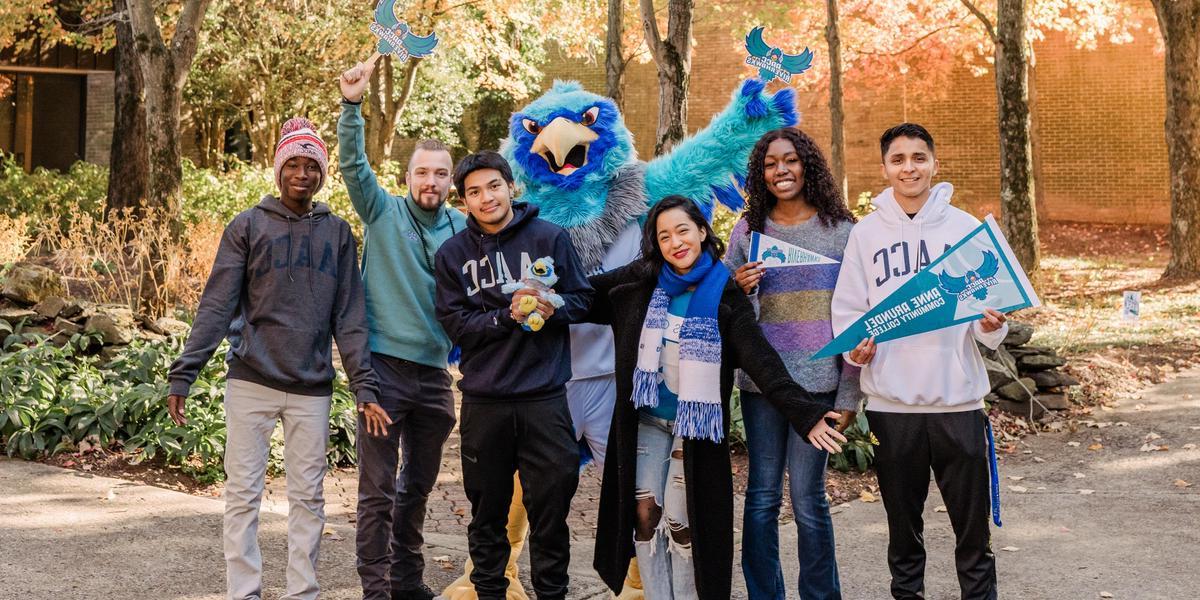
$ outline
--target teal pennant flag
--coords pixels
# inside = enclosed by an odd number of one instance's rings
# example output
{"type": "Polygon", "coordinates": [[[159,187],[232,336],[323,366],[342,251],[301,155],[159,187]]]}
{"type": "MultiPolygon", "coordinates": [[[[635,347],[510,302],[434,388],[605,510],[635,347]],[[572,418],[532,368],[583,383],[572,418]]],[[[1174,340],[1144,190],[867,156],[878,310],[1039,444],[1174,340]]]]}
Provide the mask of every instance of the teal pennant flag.
{"type": "Polygon", "coordinates": [[[926,268],[914,276],[815,354],[812,358],[817,359],[836,355],[853,349],[864,339],[874,336],[877,343],[901,338],[948,327],[982,318],[985,307],[1005,312],[1041,305],[1040,301],[993,217],[989,214],[982,224],[949,249],[926,268]]]}

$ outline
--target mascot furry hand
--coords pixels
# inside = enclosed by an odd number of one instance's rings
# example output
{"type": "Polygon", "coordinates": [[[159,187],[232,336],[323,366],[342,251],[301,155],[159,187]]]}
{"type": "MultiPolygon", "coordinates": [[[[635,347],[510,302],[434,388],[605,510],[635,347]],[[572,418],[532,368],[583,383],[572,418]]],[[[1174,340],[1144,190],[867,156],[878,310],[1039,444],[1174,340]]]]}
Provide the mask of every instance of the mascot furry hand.
{"type": "MultiPolygon", "coordinates": [[[[552,287],[558,280],[552,257],[544,257],[536,260],[526,266],[520,282],[507,283],[502,286],[502,291],[508,295],[522,289],[532,289],[538,292],[539,296],[556,308],[562,307],[564,302],[560,295],[552,292],[552,287]]],[[[520,322],[525,331],[539,331],[546,323],[540,312],[536,312],[537,304],[537,298],[533,296],[524,296],[518,306],[519,311],[523,316],[520,322]]]]}
{"type": "Polygon", "coordinates": [[[675,194],[689,197],[711,214],[714,199],[737,211],[743,204],[738,187],[744,184],[749,155],[756,141],[767,131],[796,124],[795,93],[790,87],[769,95],[761,79],[743,81],[732,95],[731,101],[704,129],[676,144],[672,151],[647,162],[638,160],[631,135],[616,105],[610,99],[585,91],[579,83],[556,81],[552,89],[510,117],[510,135],[500,147],[523,191],[522,199],[540,207],[539,216],[567,229],[586,271],[592,273],[603,263],[611,269],[635,258],[606,256],[621,233],[665,196],[675,194]]]}

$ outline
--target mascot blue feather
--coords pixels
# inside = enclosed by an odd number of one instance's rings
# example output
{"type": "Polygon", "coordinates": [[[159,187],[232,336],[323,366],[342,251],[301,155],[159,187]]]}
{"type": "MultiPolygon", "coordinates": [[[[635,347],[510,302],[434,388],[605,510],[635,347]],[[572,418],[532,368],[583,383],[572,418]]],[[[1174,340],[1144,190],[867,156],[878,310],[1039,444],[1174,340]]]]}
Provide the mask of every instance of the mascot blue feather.
{"type": "Polygon", "coordinates": [[[509,137],[501,143],[501,152],[511,165],[525,200],[540,207],[540,216],[567,229],[586,268],[590,271],[598,267],[610,245],[630,223],[635,221],[666,195],[679,194],[695,200],[709,215],[716,200],[736,210],[743,204],[738,187],[744,183],[749,155],[757,139],[770,130],[797,124],[794,93],[790,88],[768,95],[762,81],[754,79],[742,82],[726,108],[716,115],[707,127],[677,144],[670,152],[646,162],[638,160],[632,136],[615,104],[610,99],[587,91],[577,82],[556,81],[550,90],[510,117],[509,137]]]}

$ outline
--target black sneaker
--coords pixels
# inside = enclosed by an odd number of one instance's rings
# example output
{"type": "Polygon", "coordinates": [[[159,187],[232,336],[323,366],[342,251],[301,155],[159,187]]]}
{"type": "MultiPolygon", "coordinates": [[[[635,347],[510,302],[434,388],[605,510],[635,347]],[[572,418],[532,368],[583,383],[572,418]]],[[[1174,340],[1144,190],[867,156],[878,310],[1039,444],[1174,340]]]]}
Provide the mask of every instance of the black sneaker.
{"type": "Polygon", "coordinates": [[[416,587],[400,590],[392,590],[391,595],[392,600],[434,600],[438,595],[426,585],[423,583],[416,587]]]}

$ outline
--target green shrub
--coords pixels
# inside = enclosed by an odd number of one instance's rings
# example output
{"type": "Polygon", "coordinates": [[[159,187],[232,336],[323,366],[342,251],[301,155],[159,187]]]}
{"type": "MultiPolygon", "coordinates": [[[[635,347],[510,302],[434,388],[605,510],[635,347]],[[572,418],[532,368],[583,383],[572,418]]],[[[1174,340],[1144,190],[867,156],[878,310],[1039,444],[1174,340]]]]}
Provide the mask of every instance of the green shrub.
{"type": "MultiPolygon", "coordinates": [[[[17,162],[0,154],[0,213],[11,217],[30,216],[36,222],[54,214],[63,216],[77,211],[100,219],[106,202],[108,169],[85,162],[78,162],[65,172],[42,169],[27,174],[17,162]]],[[[231,161],[224,170],[199,168],[186,158],[182,163],[183,179],[182,217],[186,223],[194,223],[204,217],[211,217],[227,223],[238,213],[254,206],[265,194],[277,194],[272,168],[231,161]]],[[[316,200],[329,204],[335,214],[349,221],[359,234],[359,222],[336,166],[336,156],[331,156],[331,172],[316,200]]],[[[402,183],[403,165],[387,161],[377,171],[379,183],[394,194],[402,194],[406,191],[402,183]]],[[[66,226],[66,219],[59,226],[66,226]]]]}
{"type": "Polygon", "coordinates": [[[859,412],[854,422],[843,432],[849,442],[842,445],[842,453],[831,455],[830,466],[838,471],[847,472],[853,470],[865,473],[874,462],[875,456],[875,448],[878,444],[878,440],[871,432],[864,412],[859,412]]]}
{"type": "MultiPolygon", "coordinates": [[[[226,441],[223,404],[226,343],[222,346],[197,379],[187,404],[187,425],[178,427],[169,416],[166,405],[168,383],[166,377],[170,362],[182,352],[183,336],[152,342],[134,342],[108,363],[86,352],[96,344],[94,338],[78,334],[60,348],[40,333],[25,333],[0,320],[0,337],[4,338],[0,351],[0,443],[8,455],[32,458],[76,449],[82,440],[106,448],[122,448],[134,463],[155,459],[177,466],[204,483],[222,479],[222,460],[226,441]]],[[[331,465],[344,466],[355,463],[355,403],[340,373],[335,383],[327,457],[331,465]]],[[[280,456],[281,439],[272,439],[272,456],[280,456]]],[[[282,464],[273,460],[275,471],[282,471],[282,464]]]]}

